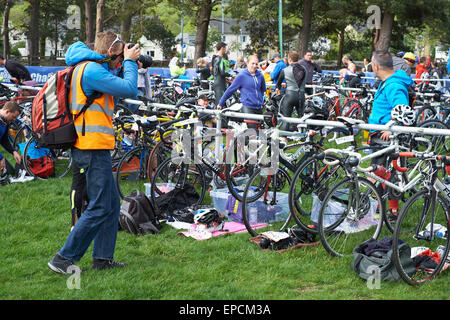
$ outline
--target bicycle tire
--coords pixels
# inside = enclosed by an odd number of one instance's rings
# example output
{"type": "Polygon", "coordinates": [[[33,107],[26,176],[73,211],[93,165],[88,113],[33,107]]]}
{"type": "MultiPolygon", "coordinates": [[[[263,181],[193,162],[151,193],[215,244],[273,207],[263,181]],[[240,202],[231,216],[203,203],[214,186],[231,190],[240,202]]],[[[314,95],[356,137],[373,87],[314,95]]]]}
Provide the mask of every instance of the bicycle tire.
{"type": "Polygon", "coordinates": [[[32,152],[30,148],[40,148],[36,138],[32,136],[27,142],[24,148],[23,157],[23,165],[28,174],[36,179],[41,180],[45,180],[49,178],[62,178],[70,172],[72,163],[72,158],[70,149],[55,149],[43,148],[45,155],[53,159],[54,163],[54,173],[47,177],[41,177],[35,174],[30,166],[28,159],[30,158],[29,155],[32,152]]]}
{"type": "MultiPolygon", "coordinates": [[[[318,206],[314,206],[314,196],[319,200],[324,198],[330,187],[341,177],[345,177],[345,168],[339,164],[335,166],[331,167],[325,164],[314,155],[304,161],[300,167],[295,172],[292,179],[289,190],[289,207],[295,221],[299,227],[308,232],[318,233],[317,220],[318,222],[318,214],[314,215],[312,210],[318,206]]],[[[325,157],[330,161],[338,160],[340,158],[331,154],[325,157]]]]}
{"type": "MultiPolygon", "coordinates": [[[[260,170],[256,170],[253,174],[245,188],[243,195],[242,206],[242,218],[248,232],[254,237],[262,232],[275,229],[277,231],[282,231],[286,229],[290,221],[292,216],[291,212],[288,213],[286,218],[281,220],[277,222],[269,221],[269,223],[266,227],[256,229],[254,223],[251,223],[249,215],[252,208],[249,211],[248,205],[257,201],[266,193],[260,194],[260,198],[254,199],[253,198],[251,202],[247,202],[248,196],[251,191],[252,180],[256,178],[261,174],[260,170]],[[273,225],[269,224],[273,223],[273,225]]],[[[276,186],[277,190],[277,193],[288,187],[291,182],[291,179],[287,171],[280,167],[277,172],[277,179],[283,179],[281,180],[277,180],[278,185],[276,186]]],[[[260,215],[261,211],[260,212],[261,207],[266,209],[266,211],[271,210],[273,205],[269,204],[264,204],[264,201],[258,208],[258,215],[260,215]]],[[[267,191],[273,190],[273,182],[274,180],[272,175],[272,178],[267,180],[269,184],[267,191]]]]}
{"type": "Polygon", "coordinates": [[[366,179],[361,177],[354,179],[347,177],[333,186],[324,198],[319,214],[318,223],[319,234],[322,245],[329,254],[333,256],[349,256],[353,254],[354,247],[359,244],[370,239],[376,240],[379,237],[383,223],[384,204],[379,193],[373,183],[366,179]],[[352,210],[349,210],[349,202],[354,203],[352,196],[357,194],[360,196],[359,208],[362,212],[355,216],[351,216],[354,210],[354,205],[350,206],[352,210]],[[358,189],[357,191],[356,182],[358,183],[358,189]],[[370,200],[374,198],[375,202],[370,200]],[[378,208],[379,212],[375,212],[378,208]]]}
{"type": "Polygon", "coordinates": [[[120,160],[114,172],[116,183],[120,197],[122,199],[133,191],[138,190],[145,193],[146,189],[145,183],[149,183],[150,182],[147,176],[147,171],[146,167],[148,160],[149,150],[141,146],[138,146],[126,152],[120,160]]]}
{"type": "Polygon", "coordinates": [[[194,187],[199,195],[199,198],[195,204],[201,204],[205,196],[207,186],[206,185],[206,181],[203,169],[200,165],[191,163],[185,163],[182,158],[168,158],[159,165],[153,177],[150,190],[150,196],[151,200],[154,205],[156,210],[160,212],[158,205],[157,197],[169,192],[175,188],[184,188],[187,183],[194,187]]]}
{"type": "MultiPolygon", "coordinates": [[[[441,257],[440,261],[434,269],[416,268],[416,272],[412,274],[404,269],[409,269],[405,263],[401,261],[399,250],[399,240],[403,243],[407,243],[411,249],[418,247],[427,247],[434,252],[439,245],[443,245],[445,249],[443,256],[447,257],[450,250],[450,237],[447,236],[447,239],[435,237],[433,242],[415,237],[416,232],[420,232],[417,227],[421,217],[422,210],[427,208],[427,201],[431,200],[430,190],[423,190],[413,195],[405,204],[401,210],[398,218],[393,236],[393,260],[397,271],[403,280],[410,285],[415,286],[421,285],[437,276],[443,268],[446,259],[441,257]],[[423,205],[421,202],[423,199],[423,205]]],[[[424,219],[428,219],[422,223],[422,228],[426,227],[427,223],[431,223],[440,224],[447,227],[450,225],[449,214],[449,207],[445,199],[439,194],[436,199],[435,218],[432,222],[429,215],[424,219]],[[438,203],[442,210],[438,209],[439,216],[436,216],[436,211],[438,203]]]]}

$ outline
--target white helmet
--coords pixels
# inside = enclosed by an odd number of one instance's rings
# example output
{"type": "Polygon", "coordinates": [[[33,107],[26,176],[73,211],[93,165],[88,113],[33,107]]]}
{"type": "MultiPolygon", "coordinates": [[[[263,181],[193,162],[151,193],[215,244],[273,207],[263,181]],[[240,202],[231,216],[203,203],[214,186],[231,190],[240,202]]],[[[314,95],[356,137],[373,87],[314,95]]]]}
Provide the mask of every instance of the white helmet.
{"type": "Polygon", "coordinates": [[[195,212],[194,217],[194,223],[198,225],[202,225],[205,226],[208,231],[220,230],[224,227],[224,222],[223,218],[219,215],[218,211],[214,209],[200,209],[195,212]]]}
{"type": "Polygon", "coordinates": [[[392,119],[393,119],[400,122],[404,125],[406,126],[410,126],[414,124],[415,122],[415,114],[412,108],[408,105],[397,105],[392,109],[391,114],[392,119]]]}

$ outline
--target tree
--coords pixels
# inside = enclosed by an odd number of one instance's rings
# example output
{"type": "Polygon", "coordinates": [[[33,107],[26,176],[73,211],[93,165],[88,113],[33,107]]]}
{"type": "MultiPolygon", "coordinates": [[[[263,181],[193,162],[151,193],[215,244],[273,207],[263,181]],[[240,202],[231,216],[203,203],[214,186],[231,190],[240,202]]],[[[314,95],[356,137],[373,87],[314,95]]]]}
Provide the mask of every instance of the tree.
{"type": "Polygon", "coordinates": [[[98,0],[96,8],[96,30],[95,28],[96,36],[99,32],[100,34],[103,30],[103,24],[104,4],[105,0],[98,0]]]}
{"type": "Polygon", "coordinates": [[[92,9],[92,4],[91,0],[84,0],[85,23],[85,39],[86,43],[94,43],[95,41],[94,17],[92,9]]]}
{"type": "Polygon", "coordinates": [[[311,30],[311,26],[313,15],[313,0],[306,0],[302,2],[304,3],[303,4],[302,26],[299,34],[299,38],[298,51],[300,55],[300,56],[304,56],[305,53],[309,46],[310,34],[311,30]]]}
{"type": "Polygon", "coordinates": [[[29,13],[30,17],[28,37],[29,57],[29,65],[39,65],[39,31],[40,9],[40,0],[29,0],[30,7],[29,8],[29,13]]]}
{"type": "Polygon", "coordinates": [[[208,30],[212,12],[217,5],[221,3],[222,0],[168,0],[169,4],[174,7],[179,9],[179,10],[183,9],[184,13],[191,16],[195,17],[196,23],[196,33],[195,46],[194,61],[201,57],[205,56],[206,52],[208,35],[208,30]]]}
{"type": "Polygon", "coordinates": [[[13,4],[12,1],[8,0],[2,0],[2,4],[4,8],[3,15],[3,55],[6,59],[9,55],[10,48],[9,41],[9,19],[10,9],[13,4]]]}

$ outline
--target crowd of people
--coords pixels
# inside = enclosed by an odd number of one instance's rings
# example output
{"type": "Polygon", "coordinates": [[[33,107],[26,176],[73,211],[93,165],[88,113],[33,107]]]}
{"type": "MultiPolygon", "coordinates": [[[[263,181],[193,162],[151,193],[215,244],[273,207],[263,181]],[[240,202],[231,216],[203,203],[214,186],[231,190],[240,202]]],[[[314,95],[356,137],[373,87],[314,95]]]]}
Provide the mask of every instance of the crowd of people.
{"type": "MultiPolygon", "coordinates": [[[[75,122],[78,138],[72,150],[74,178],[71,191],[76,192],[81,204],[75,206],[78,210],[74,216],[71,230],[65,243],[47,265],[51,270],[64,274],[69,274],[71,269],[83,256],[93,241],[93,259],[92,268],[98,270],[127,266],[114,260],[120,207],[120,199],[112,172],[111,150],[115,148],[115,137],[112,121],[115,97],[132,98],[137,96],[140,90],[150,97],[146,91],[149,86],[148,72],[141,72],[143,66],[139,61],[140,52],[139,45],[128,46],[112,30],[98,34],[94,49],[81,42],[73,43],[66,52],[66,65],[76,66],[72,80],[71,111],[75,116],[79,111],[76,106],[84,106],[87,98],[95,92],[99,93],[94,102],[103,112],[88,110],[75,122]]],[[[246,59],[239,57],[234,66],[230,65],[226,42],[217,42],[215,53],[211,59],[201,58],[197,60],[197,72],[201,80],[212,80],[217,109],[222,109],[230,97],[239,90],[243,113],[262,114],[264,97],[267,90],[267,82],[271,81],[276,86],[276,95],[285,95],[280,107],[281,115],[289,117],[295,111],[299,117],[303,116],[305,96],[312,93],[306,86],[313,83],[313,74],[322,72],[321,66],[312,59],[312,52],[308,49],[302,58],[297,51],[289,51],[286,58],[277,53],[265,62],[256,55],[251,55],[246,59]],[[232,67],[241,71],[232,75],[232,67]]],[[[430,74],[436,73],[441,77],[445,74],[444,70],[428,57],[417,58],[411,52],[394,55],[385,51],[375,51],[370,59],[364,59],[363,72],[372,72],[381,81],[376,92],[369,123],[374,124],[385,124],[390,120],[391,110],[397,105],[408,105],[408,87],[412,85],[411,70],[415,67],[415,77],[420,78],[426,71],[430,74]]],[[[0,111],[0,142],[7,152],[12,153],[17,163],[21,162],[20,156],[5,139],[8,124],[19,115],[17,103],[9,102],[0,111]]],[[[0,56],[0,65],[5,65],[8,71],[20,83],[31,79],[25,68],[0,56]]],[[[342,63],[346,66],[338,72],[342,81],[359,72],[350,56],[343,56],[342,63]]],[[[182,77],[186,70],[179,63],[178,58],[173,58],[169,65],[172,78],[182,77]]],[[[388,140],[390,132],[371,132],[371,144],[378,144],[388,140]]],[[[197,103],[205,108],[209,107],[207,96],[200,96],[197,103]]],[[[390,201],[390,209],[394,218],[397,214],[398,204],[390,201]]],[[[0,153],[0,171],[6,167],[6,161],[0,153]]],[[[381,169],[376,174],[384,177],[385,173],[381,169]]],[[[377,159],[377,164],[382,164],[384,159],[377,159]]],[[[284,130],[290,129],[284,124],[284,130]]]]}

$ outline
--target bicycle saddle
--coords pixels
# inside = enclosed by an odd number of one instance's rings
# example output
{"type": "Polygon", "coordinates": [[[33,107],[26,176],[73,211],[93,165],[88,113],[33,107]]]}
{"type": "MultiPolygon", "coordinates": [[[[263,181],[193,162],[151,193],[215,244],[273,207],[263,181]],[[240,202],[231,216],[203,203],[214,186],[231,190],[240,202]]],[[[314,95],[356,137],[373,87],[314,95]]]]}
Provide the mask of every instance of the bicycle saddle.
{"type": "Polygon", "coordinates": [[[363,124],[366,123],[362,120],[355,119],[347,117],[339,116],[335,119],[337,119],[337,121],[341,122],[347,125],[363,124]]]}

